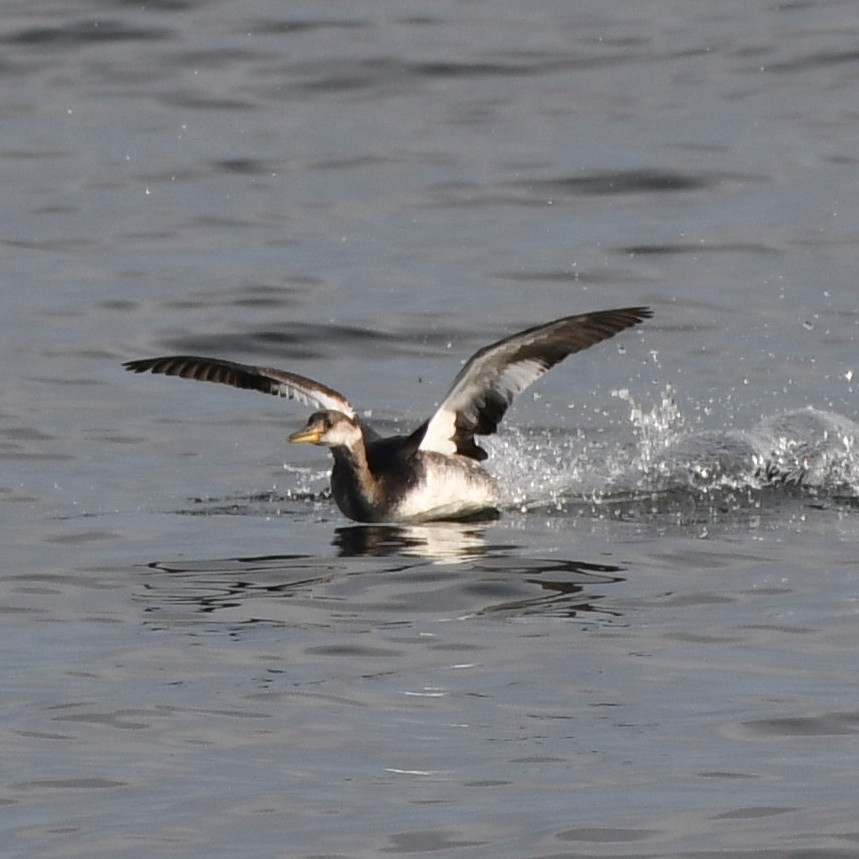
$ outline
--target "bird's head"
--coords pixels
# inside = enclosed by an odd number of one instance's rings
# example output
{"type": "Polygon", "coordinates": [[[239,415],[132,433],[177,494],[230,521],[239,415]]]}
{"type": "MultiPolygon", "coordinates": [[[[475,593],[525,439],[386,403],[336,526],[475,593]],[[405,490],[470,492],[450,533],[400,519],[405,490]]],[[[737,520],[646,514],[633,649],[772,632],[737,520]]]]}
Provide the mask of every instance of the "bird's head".
{"type": "Polygon", "coordinates": [[[291,442],[327,446],[331,448],[342,447],[351,448],[363,436],[357,421],[338,411],[332,410],[315,412],[309,418],[304,428],[292,434],[287,438],[291,442]]]}

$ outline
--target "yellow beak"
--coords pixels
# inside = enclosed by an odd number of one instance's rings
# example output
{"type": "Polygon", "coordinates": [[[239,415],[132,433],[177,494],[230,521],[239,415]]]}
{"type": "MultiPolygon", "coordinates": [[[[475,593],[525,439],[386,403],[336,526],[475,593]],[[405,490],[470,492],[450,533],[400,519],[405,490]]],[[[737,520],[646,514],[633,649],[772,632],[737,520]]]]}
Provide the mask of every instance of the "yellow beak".
{"type": "Polygon", "coordinates": [[[319,429],[307,427],[288,436],[288,441],[294,443],[318,444],[321,438],[322,433],[319,429]]]}

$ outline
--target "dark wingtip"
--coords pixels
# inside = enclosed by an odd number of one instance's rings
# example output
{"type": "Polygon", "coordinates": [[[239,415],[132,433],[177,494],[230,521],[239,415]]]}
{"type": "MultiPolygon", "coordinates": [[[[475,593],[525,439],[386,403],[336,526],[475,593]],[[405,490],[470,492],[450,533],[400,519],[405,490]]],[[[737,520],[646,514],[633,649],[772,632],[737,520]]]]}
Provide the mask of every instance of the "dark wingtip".
{"type": "Polygon", "coordinates": [[[127,371],[138,373],[146,372],[152,365],[151,359],[139,359],[137,360],[130,360],[122,363],[122,367],[127,371]]]}
{"type": "Polygon", "coordinates": [[[653,310],[647,306],[638,306],[623,309],[619,312],[627,313],[636,318],[639,323],[654,316],[653,310]]]}

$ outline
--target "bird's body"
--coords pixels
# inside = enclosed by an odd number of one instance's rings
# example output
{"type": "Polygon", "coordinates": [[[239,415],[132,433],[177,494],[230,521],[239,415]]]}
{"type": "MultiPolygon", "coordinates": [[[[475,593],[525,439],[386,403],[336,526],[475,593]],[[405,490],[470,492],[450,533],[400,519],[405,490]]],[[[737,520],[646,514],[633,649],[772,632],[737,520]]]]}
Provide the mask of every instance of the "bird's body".
{"type": "Polygon", "coordinates": [[[476,461],[468,457],[443,455],[435,451],[412,450],[407,439],[398,436],[365,443],[367,467],[363,467],[360,444],[357,451],[333,447],[334,464],[331,477],[332,494],[342,512],[352,520],[369,522],[392,521],[421,521],[465,518],[493,510],[498,502],[497,487],[488,472],[476,461]]]}
{"type": "Polygon", "coordinates": [[[256,390],[296,400],[322,409],[311,415],[304,429],[290,435],[290,442],[328,445],[335,459],[331,477],[332,494],[340,510],[351,519],[366,522],[405,522],[472,517],[495,510],[499,500],[495,482],[481,464],[487,455],[473,437],[492,434],[515,397],[562,359],[640,322],[652,315],[648,308],[634,307],[571,316],[531,328],[481,349],[465,363],[444,400],[430,418],[409,435],[383,438],[365,424],[345,397],[327,386],[293,373],[210,358],[191,356],[174,356],[125,362],[125,368],[137,373],[150,372],[214,382],[256,390]]]}

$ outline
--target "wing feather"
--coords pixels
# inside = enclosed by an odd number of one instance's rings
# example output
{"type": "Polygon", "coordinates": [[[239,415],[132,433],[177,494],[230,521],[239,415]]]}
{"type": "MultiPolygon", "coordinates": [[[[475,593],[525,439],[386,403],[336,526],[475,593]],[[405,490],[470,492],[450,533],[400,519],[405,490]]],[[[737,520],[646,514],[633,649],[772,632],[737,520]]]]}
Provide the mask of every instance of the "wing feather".
{"type": "Polygon", "coordinates": [[[329,409],[341,412],[352,418],[356,417],[355,410],[345,397],[338,392],[318,382],[296,374],[272,368],[247,365],[220,359],[195,356],[165,356],[156,358],[128,361],[122,365],[131,372],[160,374],[223,384],[238,388],[255,390],[296,401],[320,409],[329,409]]]}
{"type": "Polygon", "coordinates": [[[416,433],[422,433],[418,448],[452,455],[456,453],[478,459],[486,459],[486,453],[474,442],[474,436],[493,434],[513,400],[546,372],[569,355],[602,341],[651,317],[653,312],[645,307],[631,307],[570,316],[528,329],[478,350],[466,363],[456,377],[450,390],[431,418],[416,433]]]}

